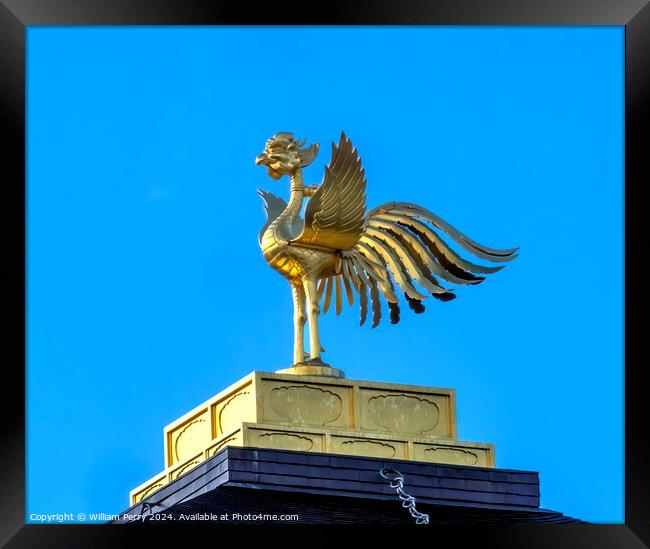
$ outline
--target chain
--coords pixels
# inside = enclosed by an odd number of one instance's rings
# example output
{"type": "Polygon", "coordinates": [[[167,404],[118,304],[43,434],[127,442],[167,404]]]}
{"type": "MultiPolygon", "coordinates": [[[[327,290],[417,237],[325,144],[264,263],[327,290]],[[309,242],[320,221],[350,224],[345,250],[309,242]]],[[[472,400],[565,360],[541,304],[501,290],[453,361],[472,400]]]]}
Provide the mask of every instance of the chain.
{"type": "Polygon", "coordinates": [[[404,482],[404,476],[398,471],[388,466],[380,469],[379,473],[382,478],[388,481],[391,488],[395,489],[399,498],[402,502],[402,506],[408,509],[410,514],[415,520],[416,524],[429,524],[430,516],[427,514],[417,511],[416,506],[415,498],[407,493],[403,490],[404,482]]]}

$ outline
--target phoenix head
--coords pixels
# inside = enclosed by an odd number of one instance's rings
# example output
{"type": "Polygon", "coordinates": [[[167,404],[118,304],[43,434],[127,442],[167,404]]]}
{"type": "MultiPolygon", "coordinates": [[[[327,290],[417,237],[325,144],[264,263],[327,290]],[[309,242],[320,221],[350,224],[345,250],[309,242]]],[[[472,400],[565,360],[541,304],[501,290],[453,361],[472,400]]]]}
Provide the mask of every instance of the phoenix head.
{"type": "Polygon", "coordinates": [[[276,134],[267,141],[263,152],[256,157],[256,165],[265,165],[270,176],[274,179],[280,179],[283,175],[292,173],[295,170],[309,165],[317,156],[319,149],[319,144],[317,143],[305,148],[306,140],[295,140],[293,134],[288,132],[281,132],[276,134]]]}

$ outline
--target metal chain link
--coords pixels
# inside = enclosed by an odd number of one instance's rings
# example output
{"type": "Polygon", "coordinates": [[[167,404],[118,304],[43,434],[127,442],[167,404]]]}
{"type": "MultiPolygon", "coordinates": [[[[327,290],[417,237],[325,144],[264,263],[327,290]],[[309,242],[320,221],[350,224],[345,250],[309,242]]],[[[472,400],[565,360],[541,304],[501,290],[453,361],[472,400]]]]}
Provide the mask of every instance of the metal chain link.
{"type": "Polygon", "coordinates": [[[415,520],[416,524],[429,524],[430,516],[427,514],[417,511],[415,498],[407,493],[403,490],[404,478],[400,472],[388,466],[380,469],[379,473],[381,477],[388,481],[391,488],[395,489],[399,498],[402,502],[402,506],[408,509],[409,512],[415,520]]]}

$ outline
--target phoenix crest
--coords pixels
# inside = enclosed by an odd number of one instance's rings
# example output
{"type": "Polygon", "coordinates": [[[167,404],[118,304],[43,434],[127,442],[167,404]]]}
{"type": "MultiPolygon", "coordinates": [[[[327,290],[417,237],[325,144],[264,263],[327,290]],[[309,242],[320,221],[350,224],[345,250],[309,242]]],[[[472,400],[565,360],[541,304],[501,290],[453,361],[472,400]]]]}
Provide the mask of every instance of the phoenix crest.
{"type": "Polygon", "coordinates": [[[449,301],[457,296],[442,284],[473,285],[482,282],[486,275],[501,270],[503,266],[483,266],[462,258],[442,239],[444,234],[473,256],[491,262],[503,263],[515,259],[517,248],[502,250],[489,248],[477,243],[425,208],[407,202],[388,202],[366,212],[366,177],[357,151],[343,132],[337,145],[333,143],[331,160],[319,185],[304,185],[302,168],[313,162],[319,151],[318,143],[308,147],[289,132],[281,132],[268,139],[264,150],[256,159],[256,164],[265,166],[273,180],[288,174],[290,183],[289,203],[268,191],[258,190],[265,204],[267,220],[259,235],[260,246],[269,265],[285,277],[291,286],[294,308],[294,369],[307,366],[328,367],[322,360],[318,326],[319,312],[327,313],[333,301],[337,316],[342,311],[344,293],[350,306],[354,305],[355,292],[359,301],[361,326],[365,323],[370,307],[373,328],[379,324],[382,314],[381,297],[388,303],[391,323],[400,322],[398,291],[403,294],[411,310],[418,314],[425,310],[422,301],[430,295],[441,301],[449,301]],[[309,355],[304,350],[304,325],[309,322],[309,355]],[[305,198],[309,198],[302,218],[301,213],[305,198]]]}

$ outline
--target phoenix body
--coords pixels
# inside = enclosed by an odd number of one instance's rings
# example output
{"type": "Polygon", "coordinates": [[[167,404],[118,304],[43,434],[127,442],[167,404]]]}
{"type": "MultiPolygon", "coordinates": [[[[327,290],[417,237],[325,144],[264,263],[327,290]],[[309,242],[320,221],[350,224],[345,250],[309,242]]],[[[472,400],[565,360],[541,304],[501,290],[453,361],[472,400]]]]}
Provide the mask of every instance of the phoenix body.
{"type": "Polygon", "coordinates": [[[287,279],[292,291],[294,310],[294,365],[328,366],[322,362],[318,323],[321,307],[325,314],[333,301],[337,315],[341,313],[344,294],[351,307],[357,294],[360,308],[360,325],[364,324],[370,307],[373,329],[381,322],[381,298],[389,304],[391,324],[399,323],[400,313],[398,293],[403,294],[410,308],[416,313],[424,312],[423,300],[430,296],[446,302],[457,296],[442,284],[473,285],[482,282],[486,275],[502,269],[504,265],[484,266],[468,261],[455,252],[443,238],[443,234],[472,255],[487,261],[503,263],[514,259],[518,248],[499,250],[480,245],[425,208],[407,202],[388,202],[366,212],[366,177],[357,151],[343,132],[338,145],[333,143],[331,160],[319,185],[304,185],[302,170],[315,159],[319,151],[318,143],[308,147],[290,133],[281,132],[268,139],[264,150],[256,159],[256,164],[266,166],[269,175],[276,180],[288,175],[290,184],[290,197],[288,202],[270,192],[258,190],[265,204],[267,219],[258,238],[267,263],[287,279]],[[309,354],[305,353],[304,326],[309,322],[309,354]],[[304,216],[300,214],[307,199],[304,216]]]}

